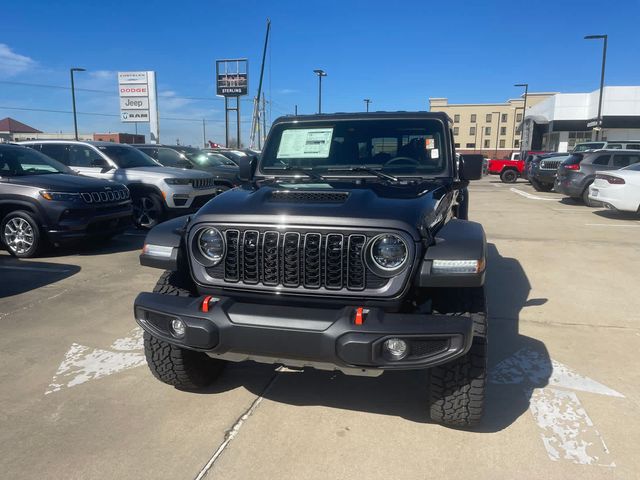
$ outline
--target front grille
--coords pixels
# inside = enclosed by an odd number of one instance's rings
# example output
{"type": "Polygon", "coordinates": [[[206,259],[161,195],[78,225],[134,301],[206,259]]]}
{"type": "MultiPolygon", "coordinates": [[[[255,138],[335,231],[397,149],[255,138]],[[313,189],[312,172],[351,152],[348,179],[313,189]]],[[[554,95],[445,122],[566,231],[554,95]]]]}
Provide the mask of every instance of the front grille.
{"type": "Polygon", "coordinates": [[[276,190],[271,193],[270,197],[271,201],[297,203],[301,202],[310,203],[344,203],[349,196],[349,192],[313,192],[280,190],[276,190]]]}
{"type": "Polygon", "coordinates": [[[556,160],[542,160],[540,163],[540,169],[543,170],[557,170],[561,162],[556,160]]]}
{"type": "Polygon", "coordinates": [[[215,182],[214,178],[199,178],[195,179],[192,179],[190,182],[193,188],[196,189],[202,189],[213,188],[215,184],[215,182]]]}
{"type": "MultiPolygon", "coordinates": [[[[194,262],[196,278],[200,272],[206,271],[205,282],[221,286],[242,285],[246,288],[269,290],[303,290],[315,293],[331,291],[356,293],[366,291],[384,292],[384,287],[393,280],[378,276],[366,266],[364,259],[367,243],[381,232],[327,231],[323,229],[298,228],[294,231],[277,231],[271,227],[217,227],[224,236],[226,243],[226,255],[221,263],[213,267],[203,267],[194,262]]],[[[393,288],[400,288],[402,280],[396,280],[393,288]]],[[[399,277],[406,278],[406,271],[399,277]]]]}
{"type": "Polygon", "coordinates": [[[82,192],[80,195],[84,202],[88,204],[112,202],[117,201],[121,201],[125,200],[129,198],[129,190],[120,188],[115,190],[108,190],[89,192],[82,192]]]}

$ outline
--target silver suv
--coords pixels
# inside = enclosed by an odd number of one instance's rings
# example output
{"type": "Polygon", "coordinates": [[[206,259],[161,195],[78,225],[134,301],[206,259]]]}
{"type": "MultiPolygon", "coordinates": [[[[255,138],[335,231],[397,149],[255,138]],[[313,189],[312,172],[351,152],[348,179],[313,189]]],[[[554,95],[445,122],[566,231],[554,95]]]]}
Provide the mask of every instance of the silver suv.
{"type": "Polygon", "coordinates": [[[217,189],[213,175],[206,172],[169,167],[165,167],[130,145],[105,142],[64,141],[27,141],[22,143],[68,166],[80,174],[92,177],[116,181],[126,185],[131,192],[134,214],[134,223],[141,228],[150,228],[171,216],[183,215],[197,210],[216,195],[217,189]]]}

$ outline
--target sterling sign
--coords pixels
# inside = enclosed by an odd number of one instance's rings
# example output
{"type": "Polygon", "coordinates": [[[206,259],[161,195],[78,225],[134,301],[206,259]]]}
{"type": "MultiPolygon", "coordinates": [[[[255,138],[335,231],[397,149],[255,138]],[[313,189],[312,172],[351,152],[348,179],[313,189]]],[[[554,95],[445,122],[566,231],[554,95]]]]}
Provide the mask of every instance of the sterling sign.
{"type": "Polygon", "coordinates": [[[153,144],[159,142],[159,134],[157,100],[155,74],[153,71],[138,71],[136,72],[118,72],[118,85],[120,105],[121,121],[127,123],[141,122],[150,124],[150,139],[153,144]]]}

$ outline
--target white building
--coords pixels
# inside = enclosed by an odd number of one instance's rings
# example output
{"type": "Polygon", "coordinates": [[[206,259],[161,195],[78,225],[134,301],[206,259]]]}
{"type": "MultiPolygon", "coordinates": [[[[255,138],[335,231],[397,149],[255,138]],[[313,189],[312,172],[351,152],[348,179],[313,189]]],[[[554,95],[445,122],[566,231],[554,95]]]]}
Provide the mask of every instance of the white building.
{"type": "MultiPolygon", "coordinates": [[[[594,140],[596,136],[599,89],[589,93],[558,93],[527,109],[522,136],[523,149],[529,150],[570,151],[577,143],[594,140]]],[[[604,89],[602,111],[602,127],[600,139],[609,140],[640,140],[640,86],[611,86],[604,89]]]]}

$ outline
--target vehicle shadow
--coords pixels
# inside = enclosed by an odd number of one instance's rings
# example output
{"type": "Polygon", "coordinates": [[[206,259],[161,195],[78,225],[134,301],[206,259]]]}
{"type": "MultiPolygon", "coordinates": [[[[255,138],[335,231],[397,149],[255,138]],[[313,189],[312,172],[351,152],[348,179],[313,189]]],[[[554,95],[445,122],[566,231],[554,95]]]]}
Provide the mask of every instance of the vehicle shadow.
{"type": "Polygon", "coordinates": [[[47,285],[52,284],[77,274],[82,269],[76,265],[21,260],[7,255],[0,254],[0,299],[18,295],[47,285]]]}
{"type": "Polygon", "coordinates": [[[605,209],[603,210],[595,210],[593,213],[603,218],[611,219],[616,220],[621,220],[636,221],[640,220],[640,214],[633,212],[625,212],[613,210],[605,209]]]}
{"type": "MultiPolygon", "coordinates": [[[[528,299],[530,284],[521,264],[515,259],[501,256],[494,244],[489,244],[488,251],[487,291],[489,315],[489,377],[485,416],[481,426],[472,430],[478,432],[496,432],[508,427],[528,409],[531,389],[546,386],[551,370],[551,363],[545,346],[541,341],[519,334],[519,315],[523,308],[543,305],[548,299],[528,299]],[[511,362],[510,358],[519,352],[526,352],[526,363],[511,362]],[[524,379],[535,377],[535,381],[526,383],[514,381],[516,377],[524,379]],[[510,373],[517,373],[513,378],[504,375],[505,368],[510,373]],[[504,374],[495,375],[496,368],[504,374]]],[[[296,371],[287,370],[276,373],[276,380],[271,388],[264,390],[265,376],[274,375],[275,367],[248,363],[230,365],[218,383],[204,393],[215,393],[242,386],[254,393],[274,401],[297,406],[321,406],[395,416],[419,423],[430,423],[427,409],[428,387],[428,373],[420,370],[395,372],[389,371],[378,377],[360,377],[314,370],[296,371]],[[256,381],[256,376],[261,374],[263,381],[256,381]]]]}
{"type": "Polygon", "coordinates": [[[51,258],[74,255],[89,256],[103,255],[138,250],[142,249],[147,232],[143,230],[130,229],[123,233],[108,239],[94,238],[87,239],[55,247],[49,247],[42,255],[43,258],[51,258]]]}

